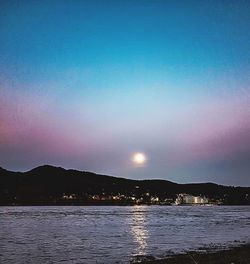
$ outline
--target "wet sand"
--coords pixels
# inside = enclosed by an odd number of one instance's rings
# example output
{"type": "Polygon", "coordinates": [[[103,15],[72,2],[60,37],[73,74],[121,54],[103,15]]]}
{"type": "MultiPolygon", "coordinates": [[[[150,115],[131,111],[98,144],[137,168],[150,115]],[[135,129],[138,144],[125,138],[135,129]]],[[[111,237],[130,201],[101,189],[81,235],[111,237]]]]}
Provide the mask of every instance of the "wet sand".
{"type": "Polygon", "coordinates": [[[227,249],[217,251],[213,251],[207,250],[206,252],[202,251],[190,251],[183,254],[173,255],[167,256],[163,259],[157,259],[157,260],[152,257],[145,257],[144,259],[138,260],[131,263],[154,264],[250,264],[250,244],[246,244],[248,245],[243,245],[227,249]]]}

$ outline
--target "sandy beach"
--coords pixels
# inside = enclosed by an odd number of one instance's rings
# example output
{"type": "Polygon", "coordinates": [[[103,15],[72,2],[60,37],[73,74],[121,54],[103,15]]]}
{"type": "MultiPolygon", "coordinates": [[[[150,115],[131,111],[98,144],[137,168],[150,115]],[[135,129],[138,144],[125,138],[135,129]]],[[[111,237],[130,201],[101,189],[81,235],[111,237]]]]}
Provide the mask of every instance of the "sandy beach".
{"type": "Polygon", "coordinates": [[[144,259],[134,261],[132,263],[155,264],[250,264],[250,244],[245,244],[231,248],[217,251],[212,251],[208,250],[207,252],[201,251],[190,251],[183,254],[173,255],[168,256],[163,259],[155,259],[152,257],[148,257],[144,259]]]}

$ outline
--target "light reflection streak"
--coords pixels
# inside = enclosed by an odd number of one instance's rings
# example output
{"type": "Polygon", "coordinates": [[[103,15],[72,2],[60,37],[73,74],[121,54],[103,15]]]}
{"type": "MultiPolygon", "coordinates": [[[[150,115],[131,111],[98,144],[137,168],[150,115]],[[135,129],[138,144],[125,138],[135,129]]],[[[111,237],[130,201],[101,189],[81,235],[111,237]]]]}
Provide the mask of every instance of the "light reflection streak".
{"type": "Polygon", "coordinates": [[[141,206],[133,206],[132,209],[131,214],[132,212],[131,225],[131,232],[134,241],[137,246],[134,253],[136,255],[145,255],[146,251],[147,244],[147,240],[149,236],[148,231],[146,228],[145,223],[145,208],[141,206]]]}

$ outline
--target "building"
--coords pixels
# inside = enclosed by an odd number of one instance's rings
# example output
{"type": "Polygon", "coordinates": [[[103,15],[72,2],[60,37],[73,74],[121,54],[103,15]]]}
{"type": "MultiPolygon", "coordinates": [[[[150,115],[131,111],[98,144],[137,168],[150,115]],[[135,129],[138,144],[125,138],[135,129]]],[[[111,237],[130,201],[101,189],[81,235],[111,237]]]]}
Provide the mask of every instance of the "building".
{"type": "Polygon", "coordinates": [[[178,194],[176,199],[175,201],[175,205],[190,205],[197,204],[195,205],[202,204],[208,204],[209,202],[208,198],[200,196],[195,196],[188,194],[178,194]]]}

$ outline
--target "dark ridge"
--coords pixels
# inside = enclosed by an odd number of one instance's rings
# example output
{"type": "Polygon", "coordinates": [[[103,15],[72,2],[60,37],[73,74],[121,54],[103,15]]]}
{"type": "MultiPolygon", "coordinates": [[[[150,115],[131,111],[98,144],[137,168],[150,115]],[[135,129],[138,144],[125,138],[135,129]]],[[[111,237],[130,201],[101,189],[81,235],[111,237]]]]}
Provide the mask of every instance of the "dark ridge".
{"type": "Polygon", "coordinates": [[[0,205],[9,205],[13,204],[18,205],[38,205],[84,204],[133,204],[134,199],[141,200],[141,203],[151,204],[152,198],[157,197],[166,204],[166,201],[173,202],[177,194],[182,193],[205,196],[214,201],[220,201],[224,204],[243,204],[250,204],[250,187],[236,187],[219,185],[212,183],[178,184],[170,181],[157,179],[149,180],[133,180],[111,176],[96,174],[92,172],[80,171],[47,165],[43,165],[26,172],[13,172],[0,168],[0,205]],[[116,201],[111,197],[120,196],[116,201]],[[93,196],[98,197],[93,201],[93,196]],[[72,198],[66,199],[68,197],[72,198]]]}
{"type": "Polygon", "coordinates": [[[0,172],[3,171],[1,172],[7,171],[7,170],[1,167],[0,168],[0,172]]]}
{"type": "Polygon", "coordinates": [[[29,171],[26,172],[29,173],[39,173],[50,172],[48,171],[53,172],[53,171],[55,172],[60,170],[61,171],[65,171],[65,169],[61,167],[57,167],[50,165],[42,165],[37,167],[36,167],[32,169],[29,171]]]}

